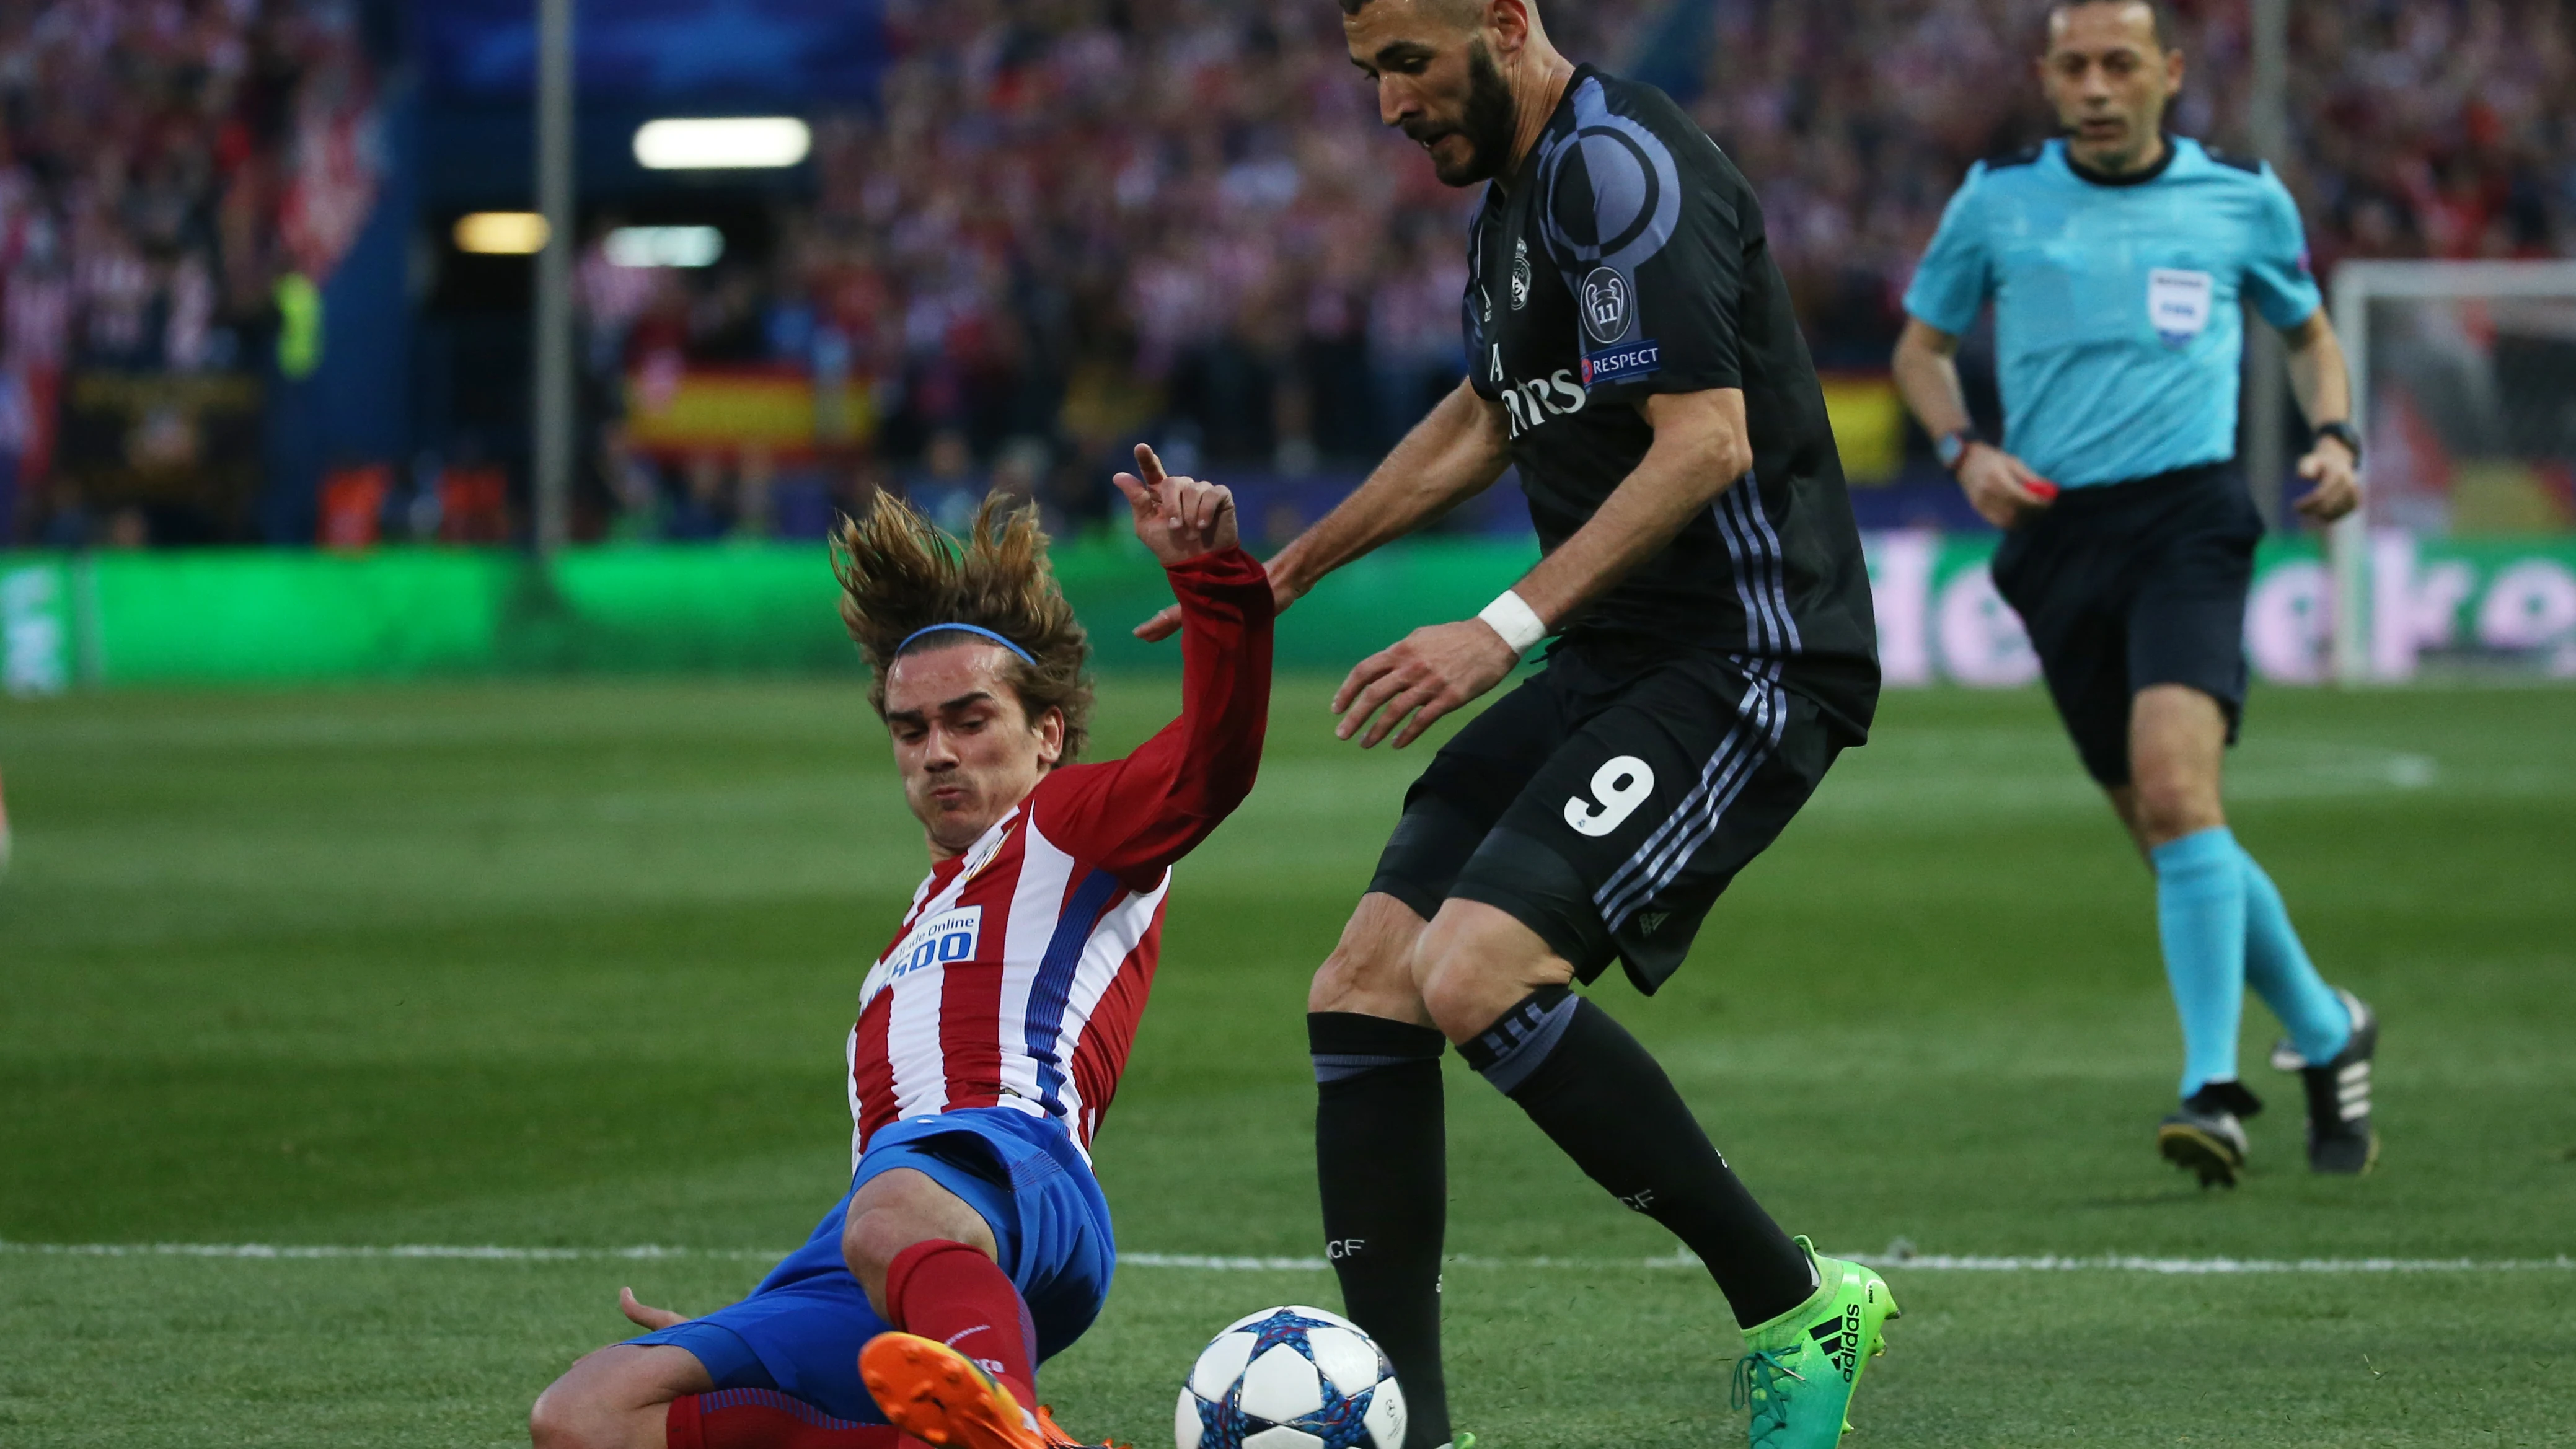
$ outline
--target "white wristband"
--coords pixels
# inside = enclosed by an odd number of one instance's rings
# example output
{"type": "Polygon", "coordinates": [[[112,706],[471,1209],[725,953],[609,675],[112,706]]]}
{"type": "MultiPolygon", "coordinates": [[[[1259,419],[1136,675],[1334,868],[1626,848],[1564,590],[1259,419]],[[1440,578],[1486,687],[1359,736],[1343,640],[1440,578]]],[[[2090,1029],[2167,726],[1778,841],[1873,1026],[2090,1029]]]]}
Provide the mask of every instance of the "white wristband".
{"type": "Polygon", "coordinates": [[[1516,655],[1524,652],[1544,638],[1548,632],[1547,627],[1534,610],[1514,591],[1506,590],[1482,610],[1477,617],[1495,630],[1516,655]]]}

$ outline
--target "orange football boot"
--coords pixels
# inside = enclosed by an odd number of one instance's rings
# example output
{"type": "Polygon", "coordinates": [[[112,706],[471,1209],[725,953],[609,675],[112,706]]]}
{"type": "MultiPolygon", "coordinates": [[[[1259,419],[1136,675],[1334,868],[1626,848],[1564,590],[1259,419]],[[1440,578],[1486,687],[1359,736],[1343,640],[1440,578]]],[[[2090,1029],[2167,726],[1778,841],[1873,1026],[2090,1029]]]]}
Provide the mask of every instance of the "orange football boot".
{"type": "Polygon", "coordinates": [[[887,1332],[869,1340],[858,1357],[862,1381],[891,1423],[903,1432],[939,1449],[1052,1449],[1037,1417],[1021,1407],[1011,1392],[971,1358],[936,1340],[901,1332],[887,1332]]]}

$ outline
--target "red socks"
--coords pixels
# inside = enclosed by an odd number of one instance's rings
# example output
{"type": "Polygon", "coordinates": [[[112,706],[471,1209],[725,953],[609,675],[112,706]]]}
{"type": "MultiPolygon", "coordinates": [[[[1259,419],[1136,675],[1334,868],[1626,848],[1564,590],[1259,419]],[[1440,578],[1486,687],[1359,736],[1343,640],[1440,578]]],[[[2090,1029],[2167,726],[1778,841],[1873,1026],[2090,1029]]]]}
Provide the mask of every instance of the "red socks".
{"type": "Polygon", "coordinates": [[[766,1389],[740,1388],[678,1398],[670,1403],[666,1425],[668,1449],[891,1449],[910,1444],[893,1426],[841,1420],[785,1393],[766,1389]]]}
{"type": "Polygon", "coordinates": [[[927,1240],[905,1249],[888,1267],[885,1296],[892,1325],[899,1330],[938,1341],[974,1360],[1008,1388],[1024,1412],[1034,1413],[1034,1326],[1015,1286],[995,1262],[971,1246],[950,1240],[927,1240]]]}
{"type": "MultiPolygon", "coordinates": [[[[1010,1390],[1024,1412],[1034,1412],[1034,1327],[1014,1285],[993,1261],[965,1243],[933,1239],[904,1250],[889,1267],[885,1294],[895,1328],[947,1344],[977,1362],[1010,1390]]],[[[682,1397],[671,1402],[666,1421],[668,1449],[928,1449],[891,1426],[841,1420],[781,1391],[743,1388],[682,1397]]]]}

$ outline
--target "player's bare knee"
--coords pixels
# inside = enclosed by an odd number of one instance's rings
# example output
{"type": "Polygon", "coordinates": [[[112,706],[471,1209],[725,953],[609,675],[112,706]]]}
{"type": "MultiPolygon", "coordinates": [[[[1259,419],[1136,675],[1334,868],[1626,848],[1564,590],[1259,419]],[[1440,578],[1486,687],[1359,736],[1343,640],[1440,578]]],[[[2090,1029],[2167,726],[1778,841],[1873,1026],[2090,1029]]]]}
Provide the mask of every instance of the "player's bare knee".
{"type": "Polygon", "coordinates": [[[2225,823],[2216,781],[2180,762],[2168,762],[2139,771],[2132,783],[2130,817],[2136,835],[2149,848],[2225,823]]]}
{"type": "Polygon", "coordinates": [[[886,1279],[894,1259],[924,1236],[918,1224],[905,1220],[905,1215],[890,1210],[860,1211],[854,1209],[846,1219],[841,1247],[845,1264],[872,1302],[882,1304],[886,1279]]]}
{"type": "Polygon", "coordinates": [[[579,1390],[568,1385],[569,1375],[547,1388],[532,1405],[528,1419],[533,1449],[610,1449],[610,1442],[593,1432],[604,1420],[596,1404],[584,1402],[579,1390]]]}
{"type": "Polygon", "coordinates": [[[1418,990],[1434,1024],[1453,1042],[1466,1041],[1487,1028],[1532,991],[1571,980],[1571,966],[1553,953],[1533,930],[1505,912],[1477,902],[1453,901],[1445,907],[1418,942],[1413,963],[1418,990]]]}
{"type": "Polygon", "coordinates": [[[1415,945],[1425,925],[1421,917],[1391,896],[1374,893],[1364,896],[1334,947],[1310,982],[1309,1012],[1352,1012],[1421,1024],[1427,1019],[1415,987],[1412,960],[1415,945]]]}
{"type": "Polygon", "coordinates": [[[1421,990],[1425,1008],[1444,1035],[1454,1042],[1467,1040],[1490,1024],[1498,1013],[1481,1010],[1494,993],[1478,977],[1473,963],[1456,954],[1443,954],[1424,962],[1421,990]]]}

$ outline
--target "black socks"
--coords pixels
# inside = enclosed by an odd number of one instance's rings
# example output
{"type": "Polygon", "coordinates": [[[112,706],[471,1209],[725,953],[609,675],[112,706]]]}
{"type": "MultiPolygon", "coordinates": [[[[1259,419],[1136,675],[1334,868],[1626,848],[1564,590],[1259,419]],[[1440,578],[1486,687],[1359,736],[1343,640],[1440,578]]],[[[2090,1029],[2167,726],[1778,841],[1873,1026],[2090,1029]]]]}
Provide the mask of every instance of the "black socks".
{"type": "Polygon", "coordinates": [[[1659,1065],[1607,1012],[1560,986],[1528,996],[1460,1050],[1469,1064],[1510,1097],[1593,1179],[1633,1210],[1645,1213],[1669,1229],[1706,1263],[1741,1325],[1752,1326],[1786,1313],[1809,1298],[1817,1285],[1808,1258],[1755,1201],[1708,1139],[1659,1065]]]}
{"type": "MultiPolygon", "coordinates": [[[[1658,1220],[1704,1260],[1741,1325],[1760,1324],[1798,1307],[1816,1288],[1812,1265],[1732,1174],[1654,1058],[1604,1010],[1560,987],[1531,995],[1460,1050],[1469,1063],[1513,1099],[1587,1174],[1627,1205],[1658,1220]]],[[[1346,1313],[1385,1350],[1404,1389],[1409,1413],[1405,1449],[1437,1449],[1451,1438],[1440,1353],[1440,1271],[1445,1232],[1446,1180],[1440,1056],[1446,1042],[1437,1030],[1355,1013],[1311,1013],[1307,1019],[1318,1083],[1317,1164],[1328,1253],[1340,1280],[1346,1313]]]]}
{"type": "Polygon", "coordinates": [[[1309,1013],[1310,1042],[1319,1086],[1315,1150],[1328,1254],[1339,1277],[1346,1314],[1381,1345],[1401,1383],[1409,1416],[1404,1449],[1437,1449],[1451,1440],[1440,1351],[1440,1273],[1445,1230],[1445,1145],[1440,1060],[1446,1039],[1434,1029],[1361,1014],[1309,1013]]]}

